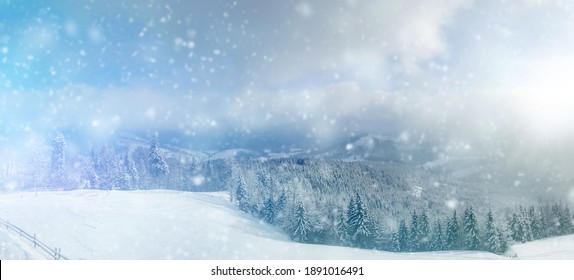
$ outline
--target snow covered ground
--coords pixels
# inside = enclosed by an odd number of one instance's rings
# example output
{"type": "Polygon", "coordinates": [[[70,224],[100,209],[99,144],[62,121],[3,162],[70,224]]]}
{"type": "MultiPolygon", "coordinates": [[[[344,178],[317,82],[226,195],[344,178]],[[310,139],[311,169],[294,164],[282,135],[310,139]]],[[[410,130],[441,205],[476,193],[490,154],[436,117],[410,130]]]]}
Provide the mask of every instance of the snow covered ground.
{"type": "MultiPolygon", "coordinates": [[[[149,191],[109,191],[79,190],[68,192],[17,192],[0,194],[0,218],[6,220],[31,234],[36,234],[37,238],[52,248],[60,248],[63,255],[71,259],[153,259],[367,259],[500,259],[505,257],[483,252],[395,253],[330,246],[302,244],[293,242],[282,232],[238,210],[228,199],[226,193],[196,193],[159,190],[149,191]]],[[[513,248],[519,258],[574,259],[574,235],[518,245],[513,248]]],[[[0,259],[46,259],[46,254],[39,252],[12,232],[0,227],[0,259]]]]}

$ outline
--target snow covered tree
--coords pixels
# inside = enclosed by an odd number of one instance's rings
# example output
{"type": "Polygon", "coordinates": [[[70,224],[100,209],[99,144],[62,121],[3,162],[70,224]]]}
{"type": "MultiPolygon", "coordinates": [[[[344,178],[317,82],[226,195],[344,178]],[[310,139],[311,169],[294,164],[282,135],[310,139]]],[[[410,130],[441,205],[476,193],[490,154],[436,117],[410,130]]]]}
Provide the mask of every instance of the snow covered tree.
{"type": "Polygon", "coordinates": [[[411,251],[417,252],[422,251],[422,237],[420,232],[419,219],[418,215],[415,210],[412,215],[411,218],[411,225],[409,238],[409,242],[411,251]]]}
{"type": "Polygon", "coordinates": [[[57,188],[62,188],[66,186],[65,158],[65,153],[67,146],[66,141],[64,137],[61,133],[57,133],[55,137],[52,142],[53,149],[52,153],[51,164],[51,181],[52,187],[57,188]]]}
{"type": "Polygon", "coordinates": [[[158,178],[165,175],[169,174],[169,168],[167,164],[159,152],[159,147],[158,134],[155,134],[152,139],[149,151],[149,167],[150,173],[154,178],[158,178]]]}
{"type": "Polygon", "coordinates": [[[485,225],[484,246],[485,250],[495,253],[503,253],[505,248],[503,248],[503,240],[501,240],[501,235],[500,231],[496,226],[494,222],[494,218],[491,210],[488,211],[485,225]]]}
{"type": "Polygon", "coordinates": [[[285,192],[285,190],[281,190],[281,192],[275,204],[275,222],[282,224],[284,223],[287,215],[286,214],[287,200],[287,196],[285,192]]]}
{"type": "Polygon", "coordinates": [[[419,227],[418,229],[420,241],[420,251],[425,251],[429,249],[430,235],[429,224],[428,217],[426,211],[423,211],[419,219],[419,227]]]}
{"type": "Polygon", "coordinates": [[[97,173],[99,177],[100,184],[100,188],[105,189],[116,189],[119,183],[118,179],[120,175],[119,167],[119,163],[112,145],[106,142],[102,147],[99,156],[96,160],[96,164],[95,168],[97,173]]]}
{"type": "Polygon", "coordinates": [[[265,202],[260,214],[260,217],[265,221],[270,224],[274,224],[275,223],[276,211],[276,207],[272,197],[269,197],[265,202]]]}
{"type": "Polygon", "coordinates": [[[528,213],[528,219],[530,220],[530,224],[531,234],[532,240],[536,240],[542,238],[543,234],[543,232],[541,216],[536,210],[533,206],[529,208],[528,213]]]}
{"type": "Polygon", "coordinates": [[[524,207],[520,206],[513,212],[512,217],[509,224],[511,231],[511,236],[513,240],[523,243],[533,240],[531,226],[531,222],[526,211],[524,207]]]}
{"type": "Polygon", "coordinates": [[[242,175],[240,173],[239,179],[238,177],[237,185],[235,189],[235,198],[238,203],[239,208],[243,211],[248,212],[249,210],[249,198],[246,189],[245,180],[244,180],[242,175]]]}
{"type": "Polygon", "coordinates": [[[347,225],[348,227],[348,235],[354,244],[362,248],[371,248],[374,244],[374,235],[375,233],[373,225],[371,222],[366,209],[359,194],[357,193],[354,200],[350,201],[355,203],[349,205],[349,213],[347,225]]]}
{"type": "Polygon", "coordinates": [[[309,241],[309,236],[311,232],[311,228],[310,223],[308,219],[304,205],[302,202],[299,202],[297,208],[295,212],[294,222],[292,226],[291,235],[292,239],[295,241],[304,243],[309,241]]]}
{"type": "Polygon", "coordinates": [[[394,236],[392,244],[392,250],[396,252],[404,252],[408,250],[409,246],[408,241],[409,235],[407,226],[405,220],[401,220],[397,231],[394,236]]]}
{"type": "Polygon", "coordinates": [[[82,166],[82,188],[89,189],[95,189],[99,188],[99,177],[96,172],[95,168],[91,159],[87,159],[89,160],[84,160],[84,162],[82,166]]]}
{"type": "Polygon", "coordinates": [[[464,218],[464,250],[479,250],[480,248],[479,230],[477,220],[474,213],[472,207],[465,209],[464,218]]]}
{"type": "Polygon", "coordinates": [[[337,235],[338,239],[338,244],[343,245],[351,245],[350,243],[350,239],[348,235],[348,230],[347,221],[343,212],[342,209],[337,213],[337,215],[335,227],[335,231],[337,235]]]}
{"type": "Polygon", "coordinates": [[[563,235],[570,234],[574,232],[574,226],[572,220],[572,215],[570,210],[568,206],[561,202],[553,205],[552,208],[552,223],[554,235],[563,235]]]}
{"type": "Polygon", "coordinates": [[[461,240],[459,225],[457,215],[455,210],[452,217],[448,222],[445,236],[446,248],[444,249],[451,250],[456,250],[461,248],[460,245],[460,238],[461,240]]]}
{"type": "Polygon", "coordinates": [[[446,245],[445,239],[440,221],[437,220],[434,224],[431,237],[429,244],[429,250],[434,251],[440,251],[445,249],[446,245]]]}

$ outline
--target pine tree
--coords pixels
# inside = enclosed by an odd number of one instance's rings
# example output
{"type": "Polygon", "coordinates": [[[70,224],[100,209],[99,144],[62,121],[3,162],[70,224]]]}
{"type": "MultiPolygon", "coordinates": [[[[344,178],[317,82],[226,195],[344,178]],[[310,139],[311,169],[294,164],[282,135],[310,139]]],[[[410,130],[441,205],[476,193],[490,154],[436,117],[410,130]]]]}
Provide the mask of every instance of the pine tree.
{"type": "Polygon", "coordinates": [[[83,183],[82,184],[83,188],[90,189],[95,189],[99,188],[99,178],[95,170],[95,168],[91,159],[85,159],[82,165],[82,175],[81,173],[83,183]]]}
{"type": "Polygon", "coordinates": [[[477,221],[472,208],[466,208],[464,215],[464,250],[479,250],[480,246],[479,231],[477,221]]]}
{"type": "Polygon", "coordinates": [[[293,240],[298,242],[302,242],[304,243],[309,241],[310,234],[311,228],[306,212],[305,208],[302,202],[299,202],[297,208],[295,212],[294,222],[292,228],[291,235],[293,240]]]}
{"type": "Polygon", "coordinates": [[[158,136],[156,133],[152,139],[149,151],[149,160],[148,158],[149,164],[150,174],[155,178],[169,174],[169,168],[167,164],[162,157],[159,152],[159,147],[158,136]]]}
{"type": "Polygon", "coordinates": [[[574,233],[574,227],[572,219],[572,214],[567,204],[563,204],[561,208],[559,219],[560,225],[560,234],[565,235],[574,233]]]}
{"type": "Polygon", "coordinates": [[[411,221],[410,234],[409,238],[410,250],[416,252],[417,252],[421,251],[422,241],[422,237],[420,232],[419,219],[415,209],[412,214],[411,221]]]}
{"type": "Polygon", "coordinates": [[[275,222],[276,211],[275,204],[272,198],[273,197],[269,197],[265,202],[261,212],[260,217],[265,221],[270,224],[274,224],[275,222]]]}
{"type": "Polygon", "coordinates": [[[429,245],[429,249],[433,251],[439,251],[444,250],[446,245],[445,238],[444,238],[441,224],[438,220],[434,223],[432,236],[429,245]]]}
{"type": "Polygon", "coordinates": [[[511,230],[511,236],[513,240],[523,243],[529,241],[533,240],[533,237],[530,217],[524,207],[520,206],[513,212],[509,225],[511,230]]]}
{"type": "Polygon", "coordinates": [[[64,188],[66,185],[65,160],[65,153],[67,145],[64,137],[61,133],[57,133],[52,143],[53,149],[52,153],[51,170],[51,182],[53,187],[58,188],[64,188]]]}
{"type": "Polygon", "coordinates": [[[343,212],[341,208],[338,212],[337,210],[337,215],[335,221],[335,231],[338,238],[336,244],[345,245],[351,245],[350,242],[348,235],[347,221],[343,212]]]}
{"type": "Polygon", "coordinates": [[[401,252],[401,247],[399,239],[399,235],[398,231],[393,233],[392,232],[390,243],[391,241],[391,245],[390,250],[393,252],[401,252]]]}
{"type": "Polygon", "coordinates": [[[484,235],[485,246],[484,246],[486,250],[495,253],[501,253],[503,248],[501,243],[500,236],[500,231],[495,227],[493,215],[490,209],[487,215],[487,219],[485,225],[485,237],[484,235]]]}
{"type": "Polygon", "coordinates": [[[426,211],[423,211],[419,219],[419,227],[418,231],[420,236],[420,251],[425,251],[429,250],[430,237],[430,233],[428,217],[426,211]]]}
{"type": "Polygon", "coordinates": [[[125,157],[125,167],[127,174],[128,179],[129,177],[129,181],[128,183],[130,187],[130,189],[135,189],[139,188],[140,178],[139,173],[138,171],[135,163],[128,152],[126,152],[125,157]]]}
{"type": "Polygon", "coordinates": [[[400,252],[404,252],[408,250],[409,248],[409,234],[407,226],[405,220],[401,220],[398,231],[398,243],[400,251],[400,252]]]}
{"type": "Polygon", "coordinates": [[[542,221],[541,222],[541,217],[534,207],[530,207],[528,211],[528,218],[530,221],[531,234],[532,240],[537,240],[542,238],[543,234],[541,225],[542,221]]]}
{"type": "Polygon", "coordinates": [[[348,235],[355,245],[364,248],[369,248],[373,246],[374,236],[374,229],[369,218],[366,208],[365,208],[361,198],[357,192],[354,200],[351,200],[352,204],[349,205],[348,228],[348,235]]]}
{"type": "Polygon", "coordinates": [[[446,236],[445,235],[446,243],[446,248],[444,249],[451,250],[457,250],[461,248],[460,245],[460,238],[461,240],[459,225],[457,215],[455,210],[452,217],[449,221],[447,225],[446,236]]]}
{"type": "Polygon", "coordinates": [[[100,188],[105,189],[115,189],[118,184],[118,176],[120,175],[118,162],[113,148],[109,143],[105,143],[102,147],[100,151],[99,155],[96,160],[96,173],[98,174],[100,181],[100,188]]]}
{"type": "Polygon", "coordinates": [[[239,207],[242,211],[247,212],[249,211],[249,198],[246,189],[245,182],[242,175],[240,174],[235,191],[235,199],[237,200],[239,207]]]}
{"type": "Polygon", "coordinates": [[[287,205],[287,197],[284,189],[283,191],[282,189],[281,193],[278,198],[275,207],[275,221],[280,224],[284,223],[286,216],[285,212],[287,205]]]}
{"type": "Polygon", "coordinates": [[[510,237],[510,236],[506,228],[502,225],[496,228],[496,229],[500,246],[500,250],[499,253],[503,253],[507,251],[509,249],[510,237]]]}

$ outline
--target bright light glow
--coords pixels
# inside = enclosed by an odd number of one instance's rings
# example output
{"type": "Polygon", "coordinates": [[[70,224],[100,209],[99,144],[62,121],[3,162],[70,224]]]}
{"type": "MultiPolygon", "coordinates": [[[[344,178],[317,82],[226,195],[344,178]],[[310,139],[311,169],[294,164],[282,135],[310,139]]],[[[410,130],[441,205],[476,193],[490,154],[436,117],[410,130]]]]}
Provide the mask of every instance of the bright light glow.
{"type": "Polygon", "coordinates": [[[537,135],[544,138],[560,136],[566,133],[572,132],[574,120],[574,80],[570,75],[574,69],[570,59],[558,62],[554,60],[537,65],[536,69],[530,77],[525,77],[526,81],[526,85],[515,92],[516,107],[518,107],[521,118],[525,121],[528,128],[537,135]]]}

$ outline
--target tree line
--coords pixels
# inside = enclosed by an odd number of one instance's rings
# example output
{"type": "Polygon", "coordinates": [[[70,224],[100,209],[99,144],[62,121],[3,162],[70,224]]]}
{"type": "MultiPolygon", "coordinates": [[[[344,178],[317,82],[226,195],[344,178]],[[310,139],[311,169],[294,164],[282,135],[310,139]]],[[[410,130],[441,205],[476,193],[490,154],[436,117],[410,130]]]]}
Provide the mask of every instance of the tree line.
{"type": "MultiPolygon", "coordinates": [[[[78,173],[70,173],[66,164],[66,142],[62,134],[57,134],[52,143],[52,157],[50,171],[51,185],[58,187],[131,190],[136,189],[163,188],[190,191],[229,190],[231,199],[240,209],[282,229],[299,242],[336,245],[401,252],[414,252],[452,250],[482,250],[503,254],[512,242],[525,242],[547,237],[574,233],[572,213],[566,204],[561,202],[541,207],[516,207],[511,214],[504,213],[504,208],[485,209],[468,207],[461,213],[445,211],[443,201],[446,194],[452,190],[437,183],[433,176],[418,169],[407,166],[359,162],[344,162],[294,158],[275,159],[271,160],[238,159],[202,160],[179,153],[166,154],[160,150],[157,134],[152,138],[148,147],[140,146],[119,152],[107,143],[98,151],[94,150],[80,161],[78,173]]],[[[472,200],[472,196],[459,191],[460,198],[468,205],[482,205],[472,200]]]]}

